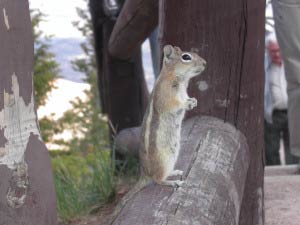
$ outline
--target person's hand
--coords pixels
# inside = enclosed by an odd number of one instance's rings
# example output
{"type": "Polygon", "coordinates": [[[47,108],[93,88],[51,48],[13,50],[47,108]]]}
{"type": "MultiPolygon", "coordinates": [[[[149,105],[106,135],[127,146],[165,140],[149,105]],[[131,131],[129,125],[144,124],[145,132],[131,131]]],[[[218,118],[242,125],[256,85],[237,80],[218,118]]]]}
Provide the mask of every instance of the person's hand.
{"type": "Polygon", "coordinates": [[[273,63],[280,66],[282,65],[282,59],[278,43],[275,41],[270,41],[267,46],[267,49],[272,62],[273,63]]]}

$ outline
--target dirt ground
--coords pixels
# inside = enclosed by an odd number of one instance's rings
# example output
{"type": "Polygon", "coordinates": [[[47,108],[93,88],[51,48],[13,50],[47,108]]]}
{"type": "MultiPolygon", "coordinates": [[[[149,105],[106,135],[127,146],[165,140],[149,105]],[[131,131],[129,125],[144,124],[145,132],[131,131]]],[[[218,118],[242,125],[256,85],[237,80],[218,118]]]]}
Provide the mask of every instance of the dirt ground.
{"type": "Polygon", "coordinates": [[[266,222],[265,225],[300,225],[300,175],[289,175],[287,176],[274,176],[265,178],[265,218],[266,222]]]}

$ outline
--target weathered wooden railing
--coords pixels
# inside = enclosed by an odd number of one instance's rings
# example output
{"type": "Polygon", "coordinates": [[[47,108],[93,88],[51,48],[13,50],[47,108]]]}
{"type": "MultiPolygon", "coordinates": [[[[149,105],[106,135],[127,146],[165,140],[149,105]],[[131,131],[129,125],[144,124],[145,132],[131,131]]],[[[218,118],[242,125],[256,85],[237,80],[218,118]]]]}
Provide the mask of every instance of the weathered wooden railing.
{"type": "Polygon", "coordinates": [[[113,224],[116,225],[138,225],[142,224],[153,225],[163,224],[176,225],[235,225],[239,224],[239,215],[246,179],[250,159],[245,136],[228,123],[225,123],[220,119],[209,117],[193,117],[184,123],[182,131],[181,150],[178,162],[176,168],[185,171],[182,179],[186,182],[183,187],[176,189],[169,187],[161,186],[154,184],[150,184],[141,191],[133,198],[127,204],[113,224]]]}

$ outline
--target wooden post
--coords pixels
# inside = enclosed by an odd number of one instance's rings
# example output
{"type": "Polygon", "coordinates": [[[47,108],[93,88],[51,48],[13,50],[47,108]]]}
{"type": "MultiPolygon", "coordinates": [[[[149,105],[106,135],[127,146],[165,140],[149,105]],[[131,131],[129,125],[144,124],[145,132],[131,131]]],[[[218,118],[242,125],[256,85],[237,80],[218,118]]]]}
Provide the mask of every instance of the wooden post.
{"type": "Polygon", "coordinates": [[[207,69],[202,75],[190,82],[189,95],[198,99],[198,107],[187,116],[203,114],[217,117],[232,124],[246,136],[250,151],[250,165],[247,178],[240,217],[239,225],[263,225],[263,174],[264,166],[263,113],[264,79],[263,67],[264,45],[265,1],[259,0],[234,0],[228,1],[206,0],[174,0],[172,1],[160,1],[160,37],[162,45],[169,44],[178,46],[185,50],[196,49],[207,62],[207,69]]]}
{"type": "Polygon", "coordinates": [[[137,51],[133,56],[126,60],[120,60],[111,56],[108,51],[108,43],[113,28],[115,24],[115,20],[105,15],[103,9],[103,1],[94,0],[90,0],[90,11],[91,11],[95,42],[95,49],[97,61],[99,90],[101,98],[101,103],[103,112],[108,114],[109,119],[114,127],[118,131],[125,128],[141,125],[140,124],[143,118],[143,114],[148,101],[148,92],[143,72],[141,57],[140,51],[137,51]]]}
{"type": "Polygon", "coordinates": [[[57,224],[56,206],[56,201],[54,185],[49,154],[41,138],[38,126],[33,93],[33,83],[32,79],[33,71],[33,39],[32,28],[30,20],[29,6],[27,0],[1,0],[0,5],[0,104],[0,176],[1,180],[0,185],[0,224],[11,225],[53,225],[57,224]]]}
{"type": "Polygon", "coordinates": [[[136,225],[140,224],[155,225],[167,224],[174,225],[235,225],[239,224],[239,215],[242,202],[249,163],[249,153],[246,138],[238,130],[228,123],[224,123],[222,120],[210,117],[194,117],[185,122],[182,131],[181,149],[176,168],[184,171],[183,179],[185,183],[182,188],[174,189],[171,187],[150,184],[138,193],[126,205],[115,220],[114,225],[136,225]]]}
{"type": "Polygon", "coordinates": [[[130,1],[126,1],[122,10],[118,18],[111,35],[109,42],[109,51],[111,55],[120,59],[127,59],[133,56],[139,49],[144,40],[148,38],[152,31],[157,27],[158,23],[158,1],[148,0],[132,0],[130,1]]]}

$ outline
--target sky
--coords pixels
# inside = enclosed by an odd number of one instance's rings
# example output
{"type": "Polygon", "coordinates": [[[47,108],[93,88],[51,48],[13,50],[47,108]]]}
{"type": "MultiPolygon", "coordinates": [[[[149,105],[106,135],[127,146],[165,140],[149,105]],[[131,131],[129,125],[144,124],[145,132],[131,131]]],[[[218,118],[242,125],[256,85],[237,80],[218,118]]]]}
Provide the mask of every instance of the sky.
{"type": "Polygon", "coordinates": [[[37,8],[41,10],[46,16],[45,21],[40,24],[40,28],[48,35],[53,35],[58,38],[82,38],[81,33],[77,29],[73,27],[72,22],[78,20],[78,17],[76,11],[76,7],[85,8],[87,3],[82,0],[29,0],[31,9],[37,8]]]}
{"type": "MultiPolygon", "coordinates": [[[[80,45],[84,37],[82,35],[72,24],[73,21],[77,21],[79,18],[76,11],[76,7],[87,9],[87,2],[83,0],[29,0],[31,10],[32,9],[40,9],[47,17],[40,24],[40,29],[47,35],[53,35],[53,45],[51,49],[56,56],[56,59],[60,65],[61,75],[65,78],[77,82],[81,82],[82,80],[83,74],[73,71],[70,60],[80,56],[81,52],[80,45]]],[[[143,62],[145,74],[149,89],[151,90],[154,83],[152,65],[150,54],[149,42],[147,41],[142,45],[143,53],[143,62]]]]}

